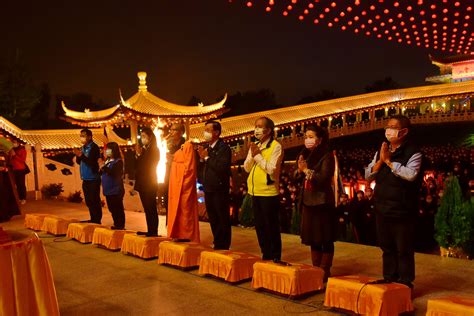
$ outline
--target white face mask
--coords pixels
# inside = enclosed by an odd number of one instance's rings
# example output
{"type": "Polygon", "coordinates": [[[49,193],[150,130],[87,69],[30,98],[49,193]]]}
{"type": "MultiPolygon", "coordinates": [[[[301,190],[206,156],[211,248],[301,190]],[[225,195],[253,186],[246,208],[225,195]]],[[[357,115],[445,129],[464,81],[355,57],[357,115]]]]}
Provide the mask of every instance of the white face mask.
{"type": "Polygon", "coordinates": [[[316,139],[314,138],[306,138],[304,141],[305,147],[308,149],[314,148],[316,145],[316,139]]]}
{"type": "Polygon", "coordinates": [[[84,146],[87,142],[87,138],[82,136],[80,137],[80,141],[84,146]]]}
{"type": "Polygon", "coordinates": [[[112,149],[106,149],[106,153],[105,151],[106,155],[106,157],[111,158],[112,156],[112,149]]]}
{"type": "Polygon", "coordinates": [[[399,134],[399,130],[391,128],[387,128],[385,131],[385,136],[389,142],[393,141],[397,139],[399,134]]]}
{"type": "Polygon", "coordinates": [[[263,133],[263,129],[264,128],[256,127],[254,131],[254,136],[259,140],[261,140],[262,139],[264,135],[263,133]]]}
{"type": "Polygon", "coordinates": [[[213,136],[212,133],[206,131],[205,130],[203,134],[205,141],[209,142],[210,141],[211,141],[213,136]]]}

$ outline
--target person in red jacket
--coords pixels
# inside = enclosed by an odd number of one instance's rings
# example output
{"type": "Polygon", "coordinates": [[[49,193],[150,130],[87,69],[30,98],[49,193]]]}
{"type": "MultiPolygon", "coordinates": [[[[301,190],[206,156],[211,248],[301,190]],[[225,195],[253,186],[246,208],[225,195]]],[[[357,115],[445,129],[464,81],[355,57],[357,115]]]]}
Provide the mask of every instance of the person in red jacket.
{"type": "Polygon", "coordinates": [[[10,153],[10,164],[13,171],[14,176],[17,190],[21,205],[26,203],[26,193],[25,178],[27,169],[25,161],[26,161],[27,153],[25,147],[16,139],[12,141],[13,147],[10,153]]]}

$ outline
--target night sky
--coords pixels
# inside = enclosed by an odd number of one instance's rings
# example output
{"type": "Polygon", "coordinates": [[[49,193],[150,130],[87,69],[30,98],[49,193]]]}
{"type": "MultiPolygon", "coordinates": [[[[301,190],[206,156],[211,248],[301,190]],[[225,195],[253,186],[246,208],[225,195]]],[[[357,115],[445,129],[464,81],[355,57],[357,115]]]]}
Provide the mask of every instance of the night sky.
{"type": "Polygon", "coordinates": [[[118,103],[118,88],[122,89],[124,97],[129,97],[137,91],[138,81],[135,73],[142,70],[148,73],[148,90],[174,103],[187,103],[193,94],[210,104],[225,93],[263,88],[273,89],[280,104],[292,104],[304,96],[311,95],[322,89],[331,89],[342,95],[363,94],[365,85],[389,75],[403,86],[423,85],[426,76],[437,74],[437,68],[430,63],[427,50],[375,39],[286,18],[278,14],[266,14],[260,10],[246,8],[241,1],[215,0],[201,0],[111,1],[107,0],[67,1],[3,1],[0,11],[1,60],[12,58],[17,50],[29,67],[36,83],[49,83],[53,94],[71,94],[77,92],[86,92],[110,104],[118,103]]]}

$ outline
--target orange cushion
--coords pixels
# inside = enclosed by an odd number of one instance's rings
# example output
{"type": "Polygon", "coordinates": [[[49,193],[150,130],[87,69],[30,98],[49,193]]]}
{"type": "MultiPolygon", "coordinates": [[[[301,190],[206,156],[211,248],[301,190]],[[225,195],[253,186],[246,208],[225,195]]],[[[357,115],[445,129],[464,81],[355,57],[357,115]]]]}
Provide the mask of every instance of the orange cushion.
{"type": "Polygon", "coordinates": [[[326,292],[324,306],[339,308],[352,311],[356,313],[367,315],[385,315],[389,316],[411,311],[414,309],[411,300],[411,289],[404,285],[396,283],[382,284],[374,284],[364,285],[368,282],[376,280],[376,278],[352,275],[353,276],[330,277],[326,287],[326,292]]]}
{"type": "Polygon", "coordinates": [[[69,224],[73,223],[78,222],[78,220],[72,219],[66,219],[58,217],[53,215],[53,216],[47,215],[49,216],[44,217],[43,224],[41,230],[56,235],[66,235],[68,228],[69,224]]]}
{"type": "Polygon", "coordinates": [[[123,240],[125,234],[132,234],[136,232],[124,230],[114,230],[107,228],[103,227],[99,227],[94,230],[92,241],[93,245],[94,244],[102,246],[110,250],[117,250],[121,249],[122,244],[123,240]]]}
{"type": "Polygon", "coordinates": [[[264,261],[260,262],[256,262],[253,267],[254,271],[252,282],[252,288],[264,288],[276,292],[292,296],[296,296],[319,290],[323,288],[323,281],[324,271],[318,267],[314,267],[309,265],[293,263],[289,266],[275,263],[271,261],[264,261]]]}
{"type": "Polygon", "coordinates": [[[39,231],[42,229],[44,218],[47,216],[52,216],[54,215],[42,214],[26,214],[25,216],[24,225],[26,228],[34,230],[39,231]]]}
{"type": "Polygon", "coordinates": [[[159,249],[159,258],[158,263],[171,265],[183,268],[189,268],[199,266],[201,252],[207,250],[211,250],[210,248],[202,246],[201,244],[190,242],[176,242],[168,241],[160,244],[159,249]]]}
{"type": "Polygon", "coordinates": [[[71,223],[68,227],[67,233],[67,237],[74,239],[82,243],[91,243],[93,238],[94,229],[102,227],[100,224],[90,223],[71,223]]]}
{"type": "Polygon", "coordinates": [[[212,275],[223,279],[229,282],[236,282],[251,278],[253,274],[253,264],[261,259],[259,257],[246,253],[227,250],[220,250],[218,251],[203,251],[200,256],[199,273],[212,275]]]}
{"type": "Polygon", "coordinates": [[[159,244],[169,239],[165,237],[148,237],[135,234],[125,234],[123,237],[122,247],[121,249],[122,253],[129,254],[145,259],[156,258],[159,252],[159,244]]]}

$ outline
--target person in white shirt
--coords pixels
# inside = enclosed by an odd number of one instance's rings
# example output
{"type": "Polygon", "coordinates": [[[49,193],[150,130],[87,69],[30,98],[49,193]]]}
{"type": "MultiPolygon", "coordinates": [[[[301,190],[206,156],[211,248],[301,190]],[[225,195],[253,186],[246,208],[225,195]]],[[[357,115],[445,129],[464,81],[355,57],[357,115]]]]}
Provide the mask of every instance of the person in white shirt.
{"type": "Polygon", "coordinates": [[[279,201],[278,197],[279,191],[279,179],[283,157],[283,152],[281,144],[274,139],[274,122],[267,117],[261,117],[255,121],[255,133],[256,143],[251,143],[249,152],[244,163],[244,170],[249,173],[247,181],[248,192],[252,197],[252,208],[254,212],[255,220],[255,226],[258,240],[262,253],[262,260],[268,260],[281,261],[281,241],[279,219],[279,201]]]}

